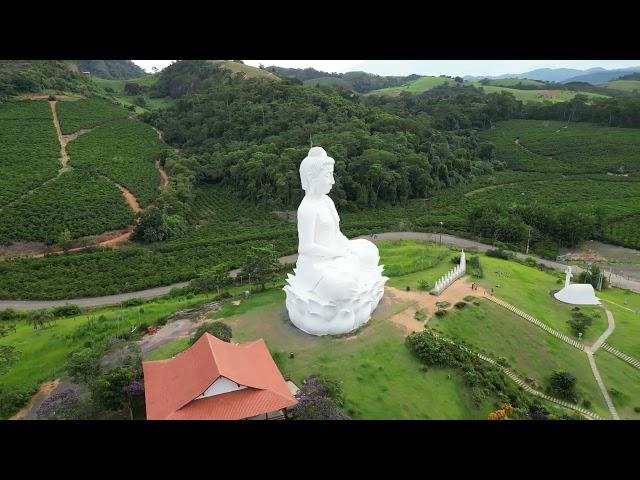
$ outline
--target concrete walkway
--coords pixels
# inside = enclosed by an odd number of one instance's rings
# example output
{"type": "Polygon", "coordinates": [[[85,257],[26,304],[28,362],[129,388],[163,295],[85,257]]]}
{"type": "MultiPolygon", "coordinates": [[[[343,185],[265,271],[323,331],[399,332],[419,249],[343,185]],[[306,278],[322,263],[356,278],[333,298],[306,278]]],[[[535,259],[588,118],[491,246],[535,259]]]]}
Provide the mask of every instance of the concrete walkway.
{"type": "Polygon", "coordinates": [[[604,310],[606,314],[608,322],[608,327],[605,331],[594,343],[590,348],[591,353],[596,353],[601,346],[611,334],[615,328],[615,321],[612,312],[607,309],[604,310]]]}
{"type": "Polygon", "coordinates": [[[597,368],[597,366],[593,357],[593,354],[590,349],[587,349],[586,352],[592,372],[594,376],[607,405],[608,408],[614,420],[620,420],[619,416],[605,386],[597,368]]]}

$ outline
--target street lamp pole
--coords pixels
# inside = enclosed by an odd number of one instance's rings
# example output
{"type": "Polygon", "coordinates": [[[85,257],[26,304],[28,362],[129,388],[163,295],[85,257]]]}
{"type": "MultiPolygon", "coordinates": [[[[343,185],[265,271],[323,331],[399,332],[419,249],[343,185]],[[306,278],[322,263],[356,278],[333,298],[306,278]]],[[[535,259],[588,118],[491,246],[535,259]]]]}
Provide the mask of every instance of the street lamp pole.
{"type": "Polygon", "coordinates": [[[440,245],[442,245],[442,235],[443,227],[443,223],[442,221],[438,223],[440,223],[440,245]]]}

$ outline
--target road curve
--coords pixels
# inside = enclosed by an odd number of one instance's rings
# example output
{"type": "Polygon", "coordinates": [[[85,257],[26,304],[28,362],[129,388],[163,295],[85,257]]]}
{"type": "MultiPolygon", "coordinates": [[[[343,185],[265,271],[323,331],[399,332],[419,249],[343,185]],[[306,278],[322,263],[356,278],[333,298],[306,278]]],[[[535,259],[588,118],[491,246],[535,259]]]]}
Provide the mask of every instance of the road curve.
{"type": "MultiPolygon", "coordinates": [[[[134,298],[141,298],[150,299],[168,294],[171,289],[185,287],[189,282],[181,282],[175,284],[138,291],[100,297],[91,297],[62,300],[45,301],[27,300],[0,300],[0,309],[10,308],[19,309],[36,309],[60,306],[66,303],[73,303],[85,307],[112,305],[134,298]]],[[[441,240],[443,244],[456,247],[486,251],[497,247],[467,239],[446,234],[442,234],[418,232],[385,232],[376,234],[375,241],[403,239],[414,240],[425,240],[437,242],[441,240]]],[[[640,283],[615,274],[611,276],[611,285],[635,291],[640,293],[640,283]]],[[[529,255],[538,262],[556,270],[564,271],[567,265],[529,255]]],[[[280,263],[295,263],[297,259],[297,253],[280,258],[280,263]]],[[[235,277],[239,274],[239,268],[229,272],[230,276],[235,277]]],[[[574,273],[579,273],[583,271],[580,267],[572,266],[574,273]]],[[[521,253],[514,253],[519,258],[523,259],[528,256],[521,253]]],[[[368,235],[355,238],[370,239],[368,235]]]]}

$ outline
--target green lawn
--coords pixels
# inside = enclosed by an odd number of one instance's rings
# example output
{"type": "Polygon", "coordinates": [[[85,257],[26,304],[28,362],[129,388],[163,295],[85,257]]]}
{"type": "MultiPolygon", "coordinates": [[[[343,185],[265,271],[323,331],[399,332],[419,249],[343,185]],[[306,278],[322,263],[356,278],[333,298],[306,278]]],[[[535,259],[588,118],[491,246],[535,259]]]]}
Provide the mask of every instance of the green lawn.
{"type": "Polygon", "coordinates": [[[614,332],[608,337],[607,342],[616,348],[637,359],[640,359],[640,294],[618,288],[613,288],[597,293],[604,300],[604,304],[613,314],[616,326],[614,332]]]}
{"type": "Polygon", "coordinates": [[[607,88],[614,90],[618,90],[627,93],[640,92],[640,80],[615,80],[599,85],[599,86],[607,88]]]}
{"type": "MultiPolygon", "coordinates": [[[[484,278],[478,280],[478,284],[489,291],[493,287],[496,296],[538,319],[553,328],[572,337],[577,338],[573,333],[567,322],[571,317],[572,306],[558,301],[549,293],[553,290],[560,290],[564,285],[559,274],[554,275],[512,261],[484,256],[480,259],[484,273],[484,278]]],[[[607,320],[603,309],[599,307],[579,307],[582,312],[589,315],[596,313],[592,324],[582,338],[585,344],[592,344],[607,328],[607,320]]]]}
{"type": "Polygon", "coordinates": [[[475,350],[482,350],[495,359],[505,357],[512,368],[521,375],[533,378],[543,388],[547,385],[550,375],[555,371],[569,371],[577,377],[577,390],[581,399],[589,399],[592,404],[591,409],[605,418],[609,418],[608,410],[593,376],[586,355],[518,316],[501,307],[483,299],[478,307],[471,303],[461,310],[451,310],[449,314],[443,317],[434,317],[429,320],[428,327],[437,329],[469,344],[475,350]]]}
{"type": "Polygon", "coordinates": [[[603,350],[599,350],[595,357],[597,366],[620,418],[640,420],[640,370],[635,368],[607,352],[603,350]],[[638,407],[639,411],[633,409],[638,407]]]}
{"type": "Polygon", "coordinates": [[[446,77],[425,76],[403,85],[396,87],[390,87],[369,92],[367,95],[396,95],[402,92],[418,93],[426,91],[440,85],[454,83],[454,80],[446,77]]]}
{"type": "Polygon", "coordinates": [[[482,85],[478,82],[472,82],[478,87],[483,89],[486,94],[506,92],[513,94],[517,100],[525,102],[551,102],[553,103],[569,101],[578,94],[584,95],[591,98],[595,97],[606,98],[607,96],[588,92],[577,92],[565,90],[524,90],[500,86],[482,85]]]}
{"type": "MultiPolygon", "coordinates": [[[[356,336],[339,338],[313,337],[295,328],[285,317],[284,294],[280,289],[256,294],[235,307],[227,306],[214,316],[233,328],[233,340],[241,343],[263,337],[273,354],[280,351],[281,369],[299,385],[305,377],[315,373],[326,374],[342,380],[346,398],[346,411],[356,419],[485,419],[494,406],[488,399],[480,408],[473,407],[469,391],[460,375],[451,369],[430,369],[424,372],[419,361],[413,357],[404,345],[405,331],[386,319],[392,314],[405,308],[407,304],[384,304],[379,307],[371,321],[356,336]],[[289,351],[294,353],[294,359],[288,359],[289,351]]],[[[155,351],[148,359],[169,358],[187,346],[183,339],[155,351]]]]}

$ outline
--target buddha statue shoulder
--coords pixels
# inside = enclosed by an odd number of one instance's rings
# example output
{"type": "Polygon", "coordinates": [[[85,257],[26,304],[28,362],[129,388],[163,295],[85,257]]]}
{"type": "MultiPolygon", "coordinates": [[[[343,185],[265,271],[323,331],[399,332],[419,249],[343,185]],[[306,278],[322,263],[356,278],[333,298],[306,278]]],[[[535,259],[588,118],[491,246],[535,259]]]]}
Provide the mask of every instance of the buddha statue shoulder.
{"type": "Polygon", "coordinates": [[[367,321],[384,293],[384,284],[388,277],[383,277],[376,245],[364,239],[348,240],[340,230],[340,219],[334,204],[328,194],[334,184],[334,161],[321,147],[313,147],[300,166],[300,176],[305,195],[298,209],[298,258],[294,274],[289,276],[288,285],[284,288],[287,295],[287,307],[291,321],[299,328],[314,335],[338,334],[348,332],[357,328],[367,321]]]}

